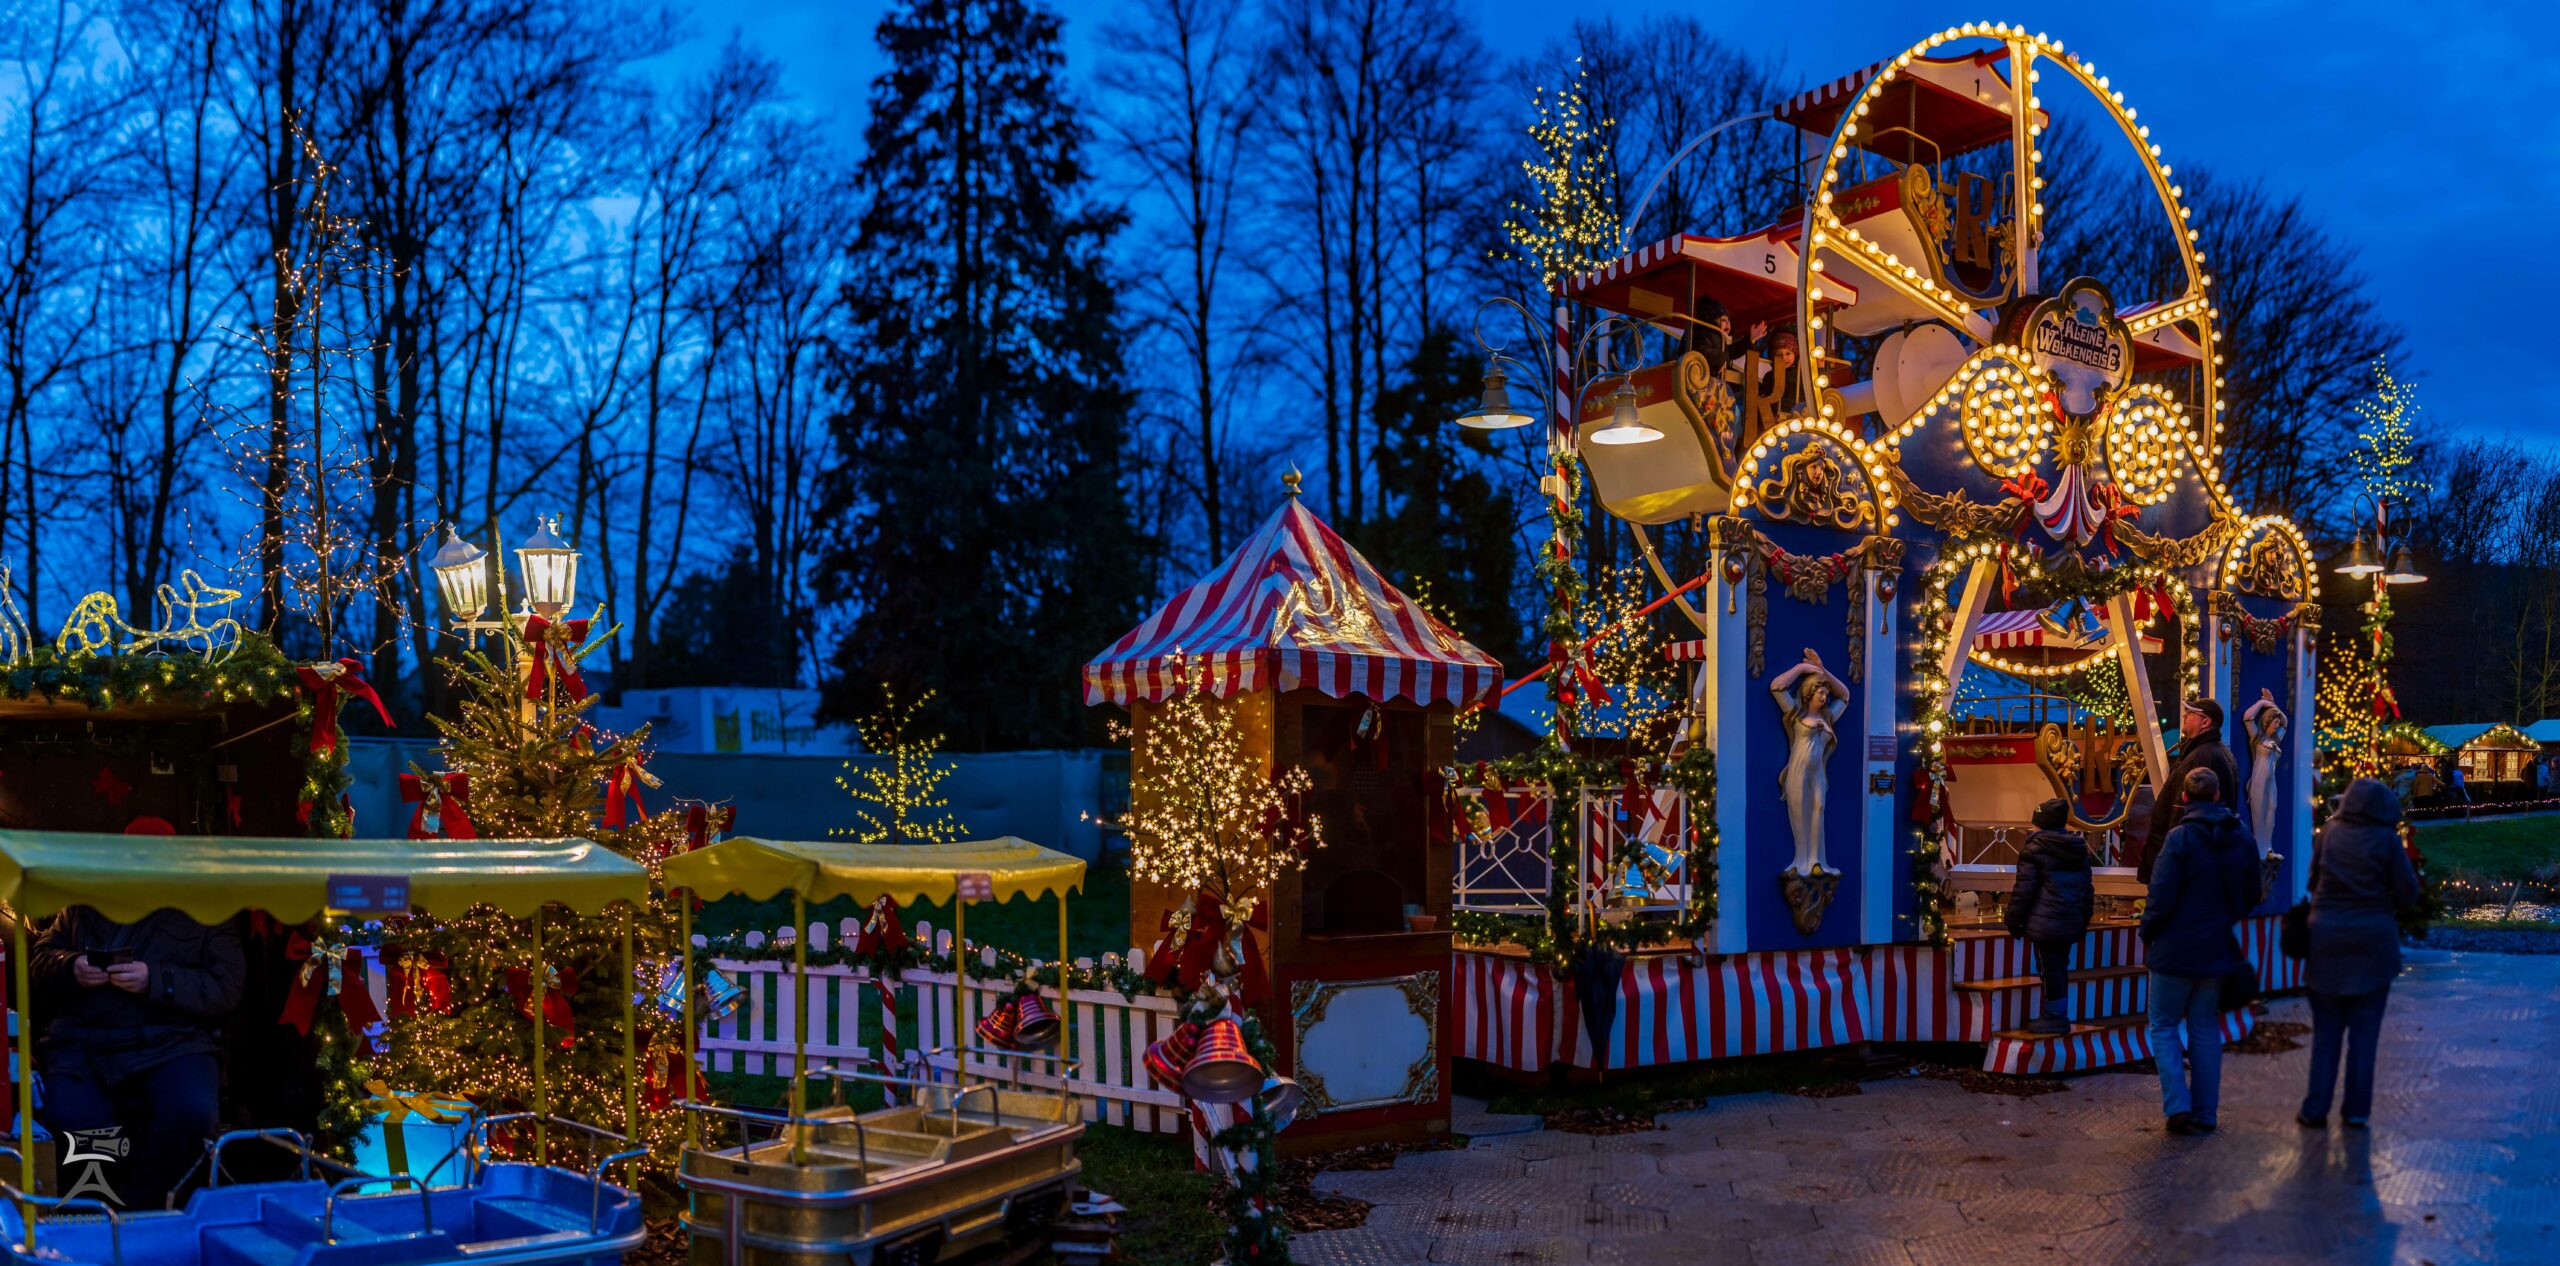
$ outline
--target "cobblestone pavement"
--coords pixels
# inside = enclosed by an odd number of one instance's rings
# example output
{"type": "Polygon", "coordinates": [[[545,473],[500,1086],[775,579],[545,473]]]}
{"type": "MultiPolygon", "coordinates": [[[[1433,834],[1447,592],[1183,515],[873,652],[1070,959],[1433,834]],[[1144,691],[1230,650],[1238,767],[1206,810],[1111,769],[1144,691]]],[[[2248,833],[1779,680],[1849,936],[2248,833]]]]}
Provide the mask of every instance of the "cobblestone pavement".
{"type": "MultiPolygon", "coordinates": [[[[2225,1056],[2220,1133],[2199,1139],[2163,1135],[2154,1077],[2105,1072],[2071,1078],[2069,1091],[2028,1098],[1971,1094],[1951,1083],[1910,1078],[1866,1085],[1863,1095],[1819,1100],[1775,1093],[1718,1098],[1702,1109],[1664,1117],[1661,1130],[1603,1138],[1545,1131],[1475,1139],[1466,1150],[1406,1155],[1389,1171],[1322,1174],[1318,1188],[1375,1204],[1362,1228],[1297,1236],[1292,1249],[1299,1263],[1662,1263],[1683,1266],[1899,1266],[2211,1262],[2217,1265],[2560,1263],[2560,1077],[2560,978],[2547,959],[2471,953],[2411,967],[2396,987],[2381,1049],[2373,1129],[2306,1131],[2295,1125],[2309,1051],[2225,1056]]],[[[2304,1002],[2273,1003],[2272,1019],[2308,1020],[2304,1002]]]]}

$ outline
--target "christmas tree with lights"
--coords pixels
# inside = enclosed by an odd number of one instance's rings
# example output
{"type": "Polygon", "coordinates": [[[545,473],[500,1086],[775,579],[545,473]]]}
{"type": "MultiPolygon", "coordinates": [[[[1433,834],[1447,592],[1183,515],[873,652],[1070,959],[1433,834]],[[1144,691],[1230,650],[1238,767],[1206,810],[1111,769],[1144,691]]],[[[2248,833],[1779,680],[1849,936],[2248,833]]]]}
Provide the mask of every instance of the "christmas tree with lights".
{"type": "MultiPolygon", "coordinates": [[[[485,1112],[541,1110],[621,1132],[630,1114],[662,1162],[670,1161],[683,1131],[671,1101],[690,1096],[683,1080],[679,1021],[655,1005],[633,1005],[634,991],[654,996],[660,974],[677,953],[676,907],[655,883],[649,909],[582,917],[554,909],[523,919],[483,905],[453,920],[415,917],[393,923],[380,946],[389,986],[389,1036],[368,1074],[396,1090],[470,1098],[485,1112]],[[542,1091],[535,1091],[534,974],[542,972],[542,1091]],[[643,1055],[626,1064],[626,1014],[643,1055]],[[638,976],[625,976],[625,953],[631,954],[638,976]]],[[[681,810],[648,813],[640,806],[647,727],[617,738],[597,733],[583,718],[592,701],[558,674],[530,692],[512,654],[499,660],[474,650],[451,669],[460,700],[456,717],[433,717],[447,771],[469,775],[466,813],[482,838],[587,838],[656,870],[685,837],[681,810]]]]}
{"type": "MultiPolygon", "coordinates": [[[[2389,585],[2377,574],[2356,636],[2332,638],[2318,667],[2316,743],[2323,773],[2335,783],[2381,773],[2380,741],[2384,730],[2401,716],[2388,676],[2393,650],[2389,585]]],[[[2389,508],[2395,500],[2405,503],[2428,486],[2416,473],[2416,417],[2420,409],[2412,386],[2397,379],[2382,360],[2374,362],[2374,391],[2354,406],[2362,422],[2355,462],[2362,488],[2374,505],[2374,557],[2388,562],[2383,534],[2389,530],[2389,508]]]]}

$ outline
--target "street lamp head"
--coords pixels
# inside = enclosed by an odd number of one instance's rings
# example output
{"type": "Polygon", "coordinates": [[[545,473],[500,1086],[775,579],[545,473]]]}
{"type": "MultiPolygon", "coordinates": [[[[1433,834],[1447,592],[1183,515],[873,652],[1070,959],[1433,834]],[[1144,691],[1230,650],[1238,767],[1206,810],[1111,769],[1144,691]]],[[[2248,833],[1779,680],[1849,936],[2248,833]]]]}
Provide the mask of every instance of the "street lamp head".
{"type": "Polygon", "coordinates": [[[534,613],[548,619],[557,619],[574,604],[576,575],[580,554],[556,534],[556,520],[539,520],[535,532],[516,550],[528,608],[534,613]]]}
{"type": "Polygon", "coordinates": [[[2396,585],[2423,583],[2428,578],[2416,569],[2413,553],[2405,542],[2394,552],[2389,570],[2382,578],[2386,583],[2396,585]]]}
{"type": "Polygon", "coordinates": [[[447,539],[428,560],[451,617],[462,622],[475,621],[488,606],[488,582],[485,551],[461,539],[449,523],[447,539]]]}
{"type": "Polygon", "coordinates": [[[2360,529],[2355,534],[2348,557],[2333,570],[2339,574],[2357,578],[2371,576],[2384,570],[2382,564],[2375,559],[2360,529]]]}
{"type": "Polygon", "coordinates": [[[1662,438],[1662,432],[1642,421],[1639,412],[1637,394],[1630,380],[1623,379],[1608,397],[1612,408],[1611,422],[1586,436],[1590,443],[1606,445],[1624,445],[1646,443],[1662,438]]]}
{"type": "Polygon", "coordinates": [[[1484,375],[1481,399],[1477,407],[1455,419],[1457,425],[1471,429],[1494,430],[1511,429],[1527,425],[1535,420],[1535,397],[1527,392],[1515,392],[1508,384],[1502,358],[1496,357],[1488,366],[1484,375]]]}

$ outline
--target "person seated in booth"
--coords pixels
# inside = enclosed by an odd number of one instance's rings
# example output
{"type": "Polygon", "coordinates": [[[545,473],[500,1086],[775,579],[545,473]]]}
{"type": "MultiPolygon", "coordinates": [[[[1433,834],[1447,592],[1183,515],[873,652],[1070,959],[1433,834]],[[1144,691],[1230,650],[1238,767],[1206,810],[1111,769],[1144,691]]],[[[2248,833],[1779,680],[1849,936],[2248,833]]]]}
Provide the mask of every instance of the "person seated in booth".
{"type": "Polygon", "coordinates": [[[29,966],[36,999],[42,1120],[62,1143],[62,1194],[102,1195],[74,1166],[81,1154],[112,1158],[105,1194],[128,1209],[159,1209],[200,1156],[218,1121],[220,1033],[241,999],[247,969],[239,918],[208,927],[168,908],[130,924],[116,923],[88,906],[73,906],[47,923],[32,947],[29,966]]]}

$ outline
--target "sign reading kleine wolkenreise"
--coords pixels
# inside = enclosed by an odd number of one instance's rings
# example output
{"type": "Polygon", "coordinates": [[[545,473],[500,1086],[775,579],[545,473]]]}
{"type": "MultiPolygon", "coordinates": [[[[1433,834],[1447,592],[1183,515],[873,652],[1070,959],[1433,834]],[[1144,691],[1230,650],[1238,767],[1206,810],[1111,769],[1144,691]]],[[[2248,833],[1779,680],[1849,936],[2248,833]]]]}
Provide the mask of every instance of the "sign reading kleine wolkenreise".
{"type": "Polygon", "coordinates": [[[327,908],[335,913],[369,915],[404,915],[410,912],[408,876],[400,875],[331,874],[327,878],[327,908]]]}
{"type": "Polygon", "coordinates": [[[2026,321],[2025,339],[2029,351],[2056,381],[2063,410],[2082,417],[2094,414],[2102,397],[2122,387],[2131,374],[2132,344],[2129,332],[2115,314],[2114,301],[2102,285],[2093,279],[2081,278],[2067,283],[2060,292],[2035,307],[2026,321]]]}

